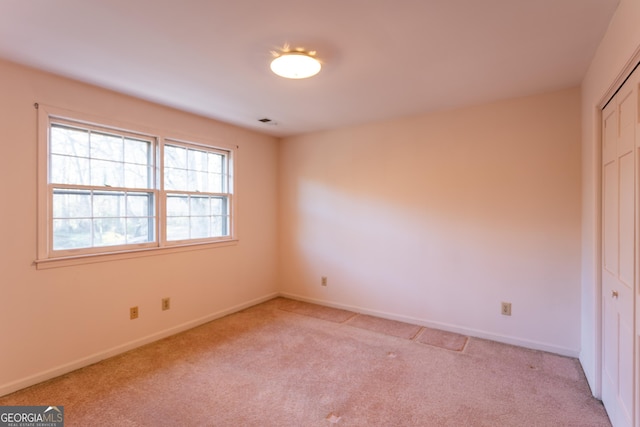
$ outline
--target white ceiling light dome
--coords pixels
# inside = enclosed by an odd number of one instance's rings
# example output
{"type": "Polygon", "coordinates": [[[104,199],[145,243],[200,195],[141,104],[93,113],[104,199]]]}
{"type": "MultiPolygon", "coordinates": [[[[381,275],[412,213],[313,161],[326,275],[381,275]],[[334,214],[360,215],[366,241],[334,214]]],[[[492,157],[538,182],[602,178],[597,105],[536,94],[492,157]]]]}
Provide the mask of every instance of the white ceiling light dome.
{"type": "Polygon", "coordinates": [[[294,79],[302,79],[312,77],[319,73],[322,67],[321,63],[315,56],[315,51],[308,52],[301,49],[291,50],[284,50],[280,53],[274,53],[276,56],[272,61],[270,66],[272,71],[277,75],[285,78],[294,79]]]}

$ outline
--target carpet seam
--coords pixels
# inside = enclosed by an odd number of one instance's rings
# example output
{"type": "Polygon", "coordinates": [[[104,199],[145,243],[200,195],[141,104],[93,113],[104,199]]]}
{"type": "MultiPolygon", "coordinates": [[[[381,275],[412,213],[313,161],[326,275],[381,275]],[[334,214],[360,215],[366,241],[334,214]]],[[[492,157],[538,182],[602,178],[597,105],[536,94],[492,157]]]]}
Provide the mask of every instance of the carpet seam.
{"type": "MultiPolygon", "coordinates": [[[[277,307],[279,310],[312,318],[336,324],[344,324],[353,328],[369,331],[374,333],[406,340],[420,344],[453,352],[462,354],[465,350],[469,341],[469,337],[461,334],[456,334],[464,337],[465,341],[461,349],[457,350],[444,347],[419,341],[419,337],[423,335],[427,328],[423,326],[404,322],[400,322],[413,326],[418,326],[419,328],[417,332],[412,336],[408,338],[365,328],[361,328],[350,324],[353,320],[362,315],[361,313],[353,312],[347,310],[343,310],[352,314],[352,315],[340,322],[331,321],[311,314],[302,313],[281,307],[277,307]]],[[[447,330],[442,332],[448,332],[447,330]]]]}
{"type": "Polygon", "coordinates": [[[344,320],[344,321],[338,323],[347,324],[352,320],[361,315],[359,314],[361,313],[352,312],[351,311],[352,315],[344,320]]]}
{"type": "Polygon", "coordinates": [[[424,333],[425,329],[425,327],[423,326],[417,325],[415,326],[420,326],[420,327],[416,333],[409,339],[412,341],[416,342],[417,339],[424,333]]]}

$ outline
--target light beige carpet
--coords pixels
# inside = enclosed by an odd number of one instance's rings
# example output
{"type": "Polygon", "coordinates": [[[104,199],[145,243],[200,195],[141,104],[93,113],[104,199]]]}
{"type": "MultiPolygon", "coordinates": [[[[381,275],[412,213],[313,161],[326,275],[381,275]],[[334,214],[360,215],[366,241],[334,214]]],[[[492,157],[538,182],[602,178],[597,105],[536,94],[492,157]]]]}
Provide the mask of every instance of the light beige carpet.
{"type": "Polygon", "coordinates": [[[2,398],[0,405],[64,405],[66,426],[310,426],[610,426],[602,404],[591,396],[579,363],[574,359],[472,338],[461,352],[448,351],[412,340],[350,326],[348,322],[336,323],[279,309],[280,300],[273,300],[2,398]]]}
{"type": "Polygon", "coordinates": [[[462,351],[466,344],[468,337],[459,334],[388,319],[361,314],[339,309],[283,298],[278,298],[276,303],[280,309],[338,323],[346,322],[351,326],[375,332],[407,339],[414,339],[418,342],[454,351],[462,351]]]}
{"type": "Polygon", "coordinates": [[[285,298],[277,298],[275,301],[278,307],[283,310],[292,312],[325,320],[338,323],[344,322],[356,315],[356,313],[350,311],[323,306],[285,298]]]}
{"type": "Polygon", "coordinates": [[[398,321],[360,314],[349,320],[348,324],[351,326],[401,338],[410,339],[414,338],[417,335],[421,328],[420,326],[398,321]]]}
{"type": "Polygon", "coordinates": [[[445,331],[431,328],[426,328],[425,326],[420,334],[416,337],[416,341],[426,344],[443,348],[453,351],[461,351],[464,349],[469,337],[459,334],[445,331]]]}

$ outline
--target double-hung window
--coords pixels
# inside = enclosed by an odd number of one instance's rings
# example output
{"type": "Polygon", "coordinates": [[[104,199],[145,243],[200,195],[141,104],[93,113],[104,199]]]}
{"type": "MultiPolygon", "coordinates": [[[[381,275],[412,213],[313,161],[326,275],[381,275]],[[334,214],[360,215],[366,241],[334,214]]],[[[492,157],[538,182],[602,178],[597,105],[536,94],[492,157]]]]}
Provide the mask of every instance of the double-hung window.
{"type": "Polygon", "coordinates": [[[229,155],[226,151],[196,147],[168,140],[164,143],[164,162],[163,173],[166,208],[166,238],[167,242],[215,238],[229,235],[230,224],[229,195],[229,155]]]}
{"type": "Polygon", "coordinates": [[[87,253],[103,252],[105,247],[144,247],[156,241],[156,201],[154,152],[156,145],[155,138],[57,120],[51,122],[49,132],[48,190],[47,198],[50,204],[50,250],[61,254],[80,249],[87,253]]]}
{"type": "Polygon", "coordinates": [[[233,153],[231,149],[202,142],[168,138],[160,132],[139,131],[130,127],[123,128],[51,113],[40,106],[39,193],[38,262],[105,254],[132,253],[163,248],[171,248],[229,241],[233,240],[233,153]]]}

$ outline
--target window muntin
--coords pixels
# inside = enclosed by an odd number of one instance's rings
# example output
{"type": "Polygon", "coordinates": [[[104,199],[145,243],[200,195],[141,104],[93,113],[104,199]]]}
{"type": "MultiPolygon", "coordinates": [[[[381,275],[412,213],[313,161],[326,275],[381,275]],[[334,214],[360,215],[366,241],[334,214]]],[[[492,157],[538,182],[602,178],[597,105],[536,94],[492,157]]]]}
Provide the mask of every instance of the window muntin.
{"type": "Polygon", "coordinates": [[[214,148],[204,143],[165,139],[161,136],[127,131],[102,125],[89,124],[98,121],[84,118],[79,121],[71,115],[54,115],[45,110],[41,116],[47,124],[41,128],[41,137],[46,143],[40,162],[41,168],[46,170],[38,186],[42,191],[39,219],[39,241],[38,260],[67,259],[68,256],[110,254],[119,252],[196,244],[233,241],[232,212],[232,172],[233,150],[214,148]]]}

